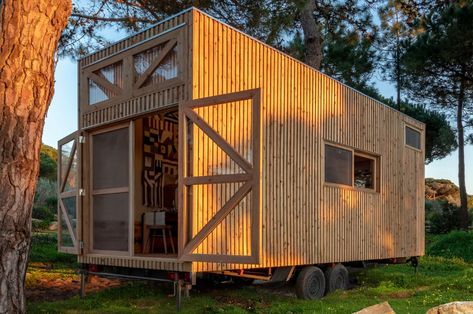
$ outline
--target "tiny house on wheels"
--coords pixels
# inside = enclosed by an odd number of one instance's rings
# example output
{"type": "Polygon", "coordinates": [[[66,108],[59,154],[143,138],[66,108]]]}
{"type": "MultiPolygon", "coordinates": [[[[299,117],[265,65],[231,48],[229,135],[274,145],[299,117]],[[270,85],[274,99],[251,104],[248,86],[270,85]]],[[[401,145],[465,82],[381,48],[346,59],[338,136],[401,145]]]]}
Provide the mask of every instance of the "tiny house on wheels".
{"type": "Polygon", "coordinates": [[[424,255],[424,143],[425,125],[329,77],[261,42],[192,8],[81,59],[78,64],[79,78],[79,130],[59,141],[59,250],[77,255],[83,274],[100,274],[174,281],[178,291],[190,288],[202,274],[209,273],[264,280],[295,280],[298,297],[317,298],[334,289],[346,287],[347,273],[344,265],[366,261],[398,262],[424,255]]]}

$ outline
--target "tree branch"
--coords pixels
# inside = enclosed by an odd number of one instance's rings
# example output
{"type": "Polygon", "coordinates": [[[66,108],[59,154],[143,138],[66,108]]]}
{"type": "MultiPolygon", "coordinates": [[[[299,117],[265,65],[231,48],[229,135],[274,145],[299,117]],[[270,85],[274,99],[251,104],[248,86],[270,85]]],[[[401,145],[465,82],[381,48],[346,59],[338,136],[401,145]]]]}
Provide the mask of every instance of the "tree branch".
{"type": "Polygon", "coordinates": [[[118,22],[135,22],[146,23],[151,24],[157,22],[154,20],[146,19],[133,17],[129,16],[115,18],[113,17],[104,17],[91,15],[87,15],[78,13],[72,13],[71,15],[72,17],[76,17],[86,19],[97,21],[118,22]]]}

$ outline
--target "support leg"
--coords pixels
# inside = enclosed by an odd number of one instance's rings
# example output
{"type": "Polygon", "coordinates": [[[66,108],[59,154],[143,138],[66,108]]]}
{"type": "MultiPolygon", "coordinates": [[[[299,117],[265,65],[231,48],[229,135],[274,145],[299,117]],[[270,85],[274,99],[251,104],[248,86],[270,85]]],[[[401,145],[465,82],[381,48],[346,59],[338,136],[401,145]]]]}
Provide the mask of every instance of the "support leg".
{"type": "Polygon", "coordinates": [[[86,296],[86,274],[82,271],[81,270],[80,277],[80,297],[83,298],[86,296]]]}
{"type": "Polygon", "coordinates": [[[180,280],[180,279],[176,281],[175,284],[176,290],[175,288],[176,294],[176,310],[179,311],[181,310],[182,294],[183,280],[180,280]]]}

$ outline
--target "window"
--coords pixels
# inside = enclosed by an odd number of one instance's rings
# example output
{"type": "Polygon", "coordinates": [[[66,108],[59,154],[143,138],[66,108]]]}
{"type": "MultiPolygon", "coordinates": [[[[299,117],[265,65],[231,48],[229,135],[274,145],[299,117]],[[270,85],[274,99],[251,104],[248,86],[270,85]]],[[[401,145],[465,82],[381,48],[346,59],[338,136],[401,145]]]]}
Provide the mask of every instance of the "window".
{"type": "Polygon", "coordinates": [[[326,144],[325,147],[325,181],[328,183],[340,184],[365,189],[378,190],[377,185],[377,176],[378,157],[348,149],[326,144]]]}
{"type": "Polygon", "coordinates": [[[405,129],[405,141],[406,145],[416,149],[421,149],[421,136],[420,132],[410,127],[406,126],[405,129]]]}
{"type": "Polygon", "coordinates": [[[325,145],[325,178],[326,182],[347,185],[352,185],[352,151],[344,149],[329,145],[325,145]]]}
{"type": "Polygon", "coordinates": [[[375,169],[375,159],[356,154],[355,153],[354,162],[354,183],[355,187],[362,188],[374,189],[374,185],[375,177],[374,179],[375,169]]]}
{"type": "Polygon", "coordinates": [[[100,102],[108,100],[111,98],[118,96],[120,90],[123,89],[123,62],[121,61],[93,72],[94,77],[88,79],[89,97],[89,104],[93,105],[100,102]]]}

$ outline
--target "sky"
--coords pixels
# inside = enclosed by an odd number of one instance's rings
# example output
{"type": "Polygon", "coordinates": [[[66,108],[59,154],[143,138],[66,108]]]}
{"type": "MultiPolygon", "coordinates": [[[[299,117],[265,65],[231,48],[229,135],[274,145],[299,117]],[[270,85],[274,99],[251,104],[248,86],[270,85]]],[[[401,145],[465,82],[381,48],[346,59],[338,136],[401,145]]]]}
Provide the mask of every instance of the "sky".
{"type": "MultiPolygon", "coordinates": [[[[77,85],[77,62],[68,58],[58,60],[55,75],[55,93],[47,115],[43,136],[43,143],[57,148],[58,140],[77,130],[78,122],[78,117],[77,106],[78,102],[77,85]]],[[[435,161],[425,167],[425,177],[448,179],[458,185],[458,154],[455,152],[449,156],[441,160],[435,161]]],[[[468,194],[473,194],[473,173],[469,172],[470,167],[473,163],[473,145],[468,145],[465,150],[466,184],[468,194]]],[[[375,85],[385,97],[394,97],[395,91],[393,86],[376,78],[375,85]]]]}

